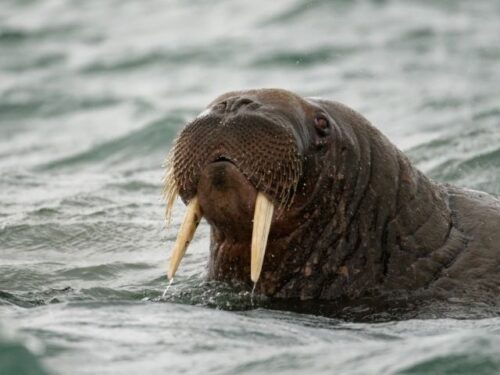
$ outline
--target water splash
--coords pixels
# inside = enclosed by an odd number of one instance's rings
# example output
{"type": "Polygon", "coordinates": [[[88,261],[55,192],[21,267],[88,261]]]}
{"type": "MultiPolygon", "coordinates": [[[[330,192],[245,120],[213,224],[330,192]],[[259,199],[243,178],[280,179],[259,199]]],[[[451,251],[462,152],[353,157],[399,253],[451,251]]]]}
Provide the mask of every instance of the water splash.
{"type": "Polygon", "coordinates": [[[254,299],[255,291],[257,283],[258,282],[255,282],[252,289],[251,294],[251,299],[250,297],[251,303],[252,308],[256,307],[254,305],[254,299]]]}
{"type": "Polygon", "coordinates": [[[174,278],[171,278],[168,285],[167,286],[164,291],[162,295],[161,300],[164,300],[174,280],[174,278]]]}

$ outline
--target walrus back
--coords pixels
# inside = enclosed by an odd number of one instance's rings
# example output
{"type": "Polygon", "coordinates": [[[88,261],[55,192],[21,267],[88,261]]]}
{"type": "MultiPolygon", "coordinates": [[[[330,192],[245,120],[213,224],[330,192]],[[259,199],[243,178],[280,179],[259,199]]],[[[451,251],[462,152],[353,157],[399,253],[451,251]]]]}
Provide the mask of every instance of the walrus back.
{"type": "Polygon", "coordinates": [[[466,247],[446,271],[446,277],[436,281],[435,286],[442,287],[449,282],[460,284],[464,294],[485,297],[497,298],[500,293],[500,199],[486,193],[447,185],[446,188],[450,197],[449,201],[454,223],[467,239],[466,247]]]}

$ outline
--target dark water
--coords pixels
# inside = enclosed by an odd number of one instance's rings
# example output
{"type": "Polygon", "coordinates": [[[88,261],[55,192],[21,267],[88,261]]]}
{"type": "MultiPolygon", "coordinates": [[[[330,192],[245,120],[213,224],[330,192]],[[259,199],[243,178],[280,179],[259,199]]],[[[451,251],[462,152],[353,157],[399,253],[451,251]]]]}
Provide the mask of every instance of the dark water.
{"type": "Polygon", "coordinates": [[[184,210],[178,202],[171,227],[165,230],[161,196],[162,162],[178,129],[215,96],[227,90],[254,87],[284,87],[305,95],[333,98],[349,104],[371,120],[433,178],[500,195],[500,1],[260,1],[2,0],[0,7],[0,374],[96,374],[233,373],[488,374],[500,373],[500,318],[426,319],[364,323],[251,307],[250,295],[203,282],[208,248],[208,227],[203,223],[165,300],[160,298],[166,286],[166,262],[184,210]]]}

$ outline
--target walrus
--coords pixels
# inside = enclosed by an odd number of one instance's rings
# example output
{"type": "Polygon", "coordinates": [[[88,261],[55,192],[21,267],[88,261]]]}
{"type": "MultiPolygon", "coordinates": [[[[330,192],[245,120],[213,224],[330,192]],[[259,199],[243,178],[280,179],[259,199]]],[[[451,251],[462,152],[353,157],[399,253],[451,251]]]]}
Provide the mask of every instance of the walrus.
{"type": "Polygon", "coordinates": [[[202,217],[211,226],[211,242],[207,278],[253,287],[256,293],[274,298],[330,301],[341,299],[355,300],[364,296],[403,291],[409,295],[423,291],[447,297],[468,298],[474,301],[495,298],[500,294],[500,201],[492,195],[432,181],[411,164],[409,159],[363,116],[339,102],[315,98],[305,98],[283,89],[257,89],[225,93],[212,101],[202,113],[185,126],[173,144],[167,160],[165,191],[168,217],[177,195],[188,205],[172,254],[168,277],[172,279],[202,217]]]}

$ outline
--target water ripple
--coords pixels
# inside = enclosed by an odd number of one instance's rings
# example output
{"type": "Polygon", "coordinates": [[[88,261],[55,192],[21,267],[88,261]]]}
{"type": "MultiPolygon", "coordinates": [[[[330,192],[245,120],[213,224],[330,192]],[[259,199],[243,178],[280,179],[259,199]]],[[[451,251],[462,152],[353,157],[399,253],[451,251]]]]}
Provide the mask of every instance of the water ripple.
{"type": "MultiPolygon", "coordinates": [[[[50,162],[39,166],[39,170],[49,170],[73,167],[84,164],[104,164],[106,166],[129,162],[131,158],[135,160],[144,155],[151,157],[154,152],[166,155],[166,149],[176,133],[177,129],[185,122],[184,116],[168,115],[160,119],[156,120],[142,128],[118,138],[94,146],[90,149],[72,156],[50,162]]],[[[160,156],[158,165],[162,159],[160,156]]]]}

